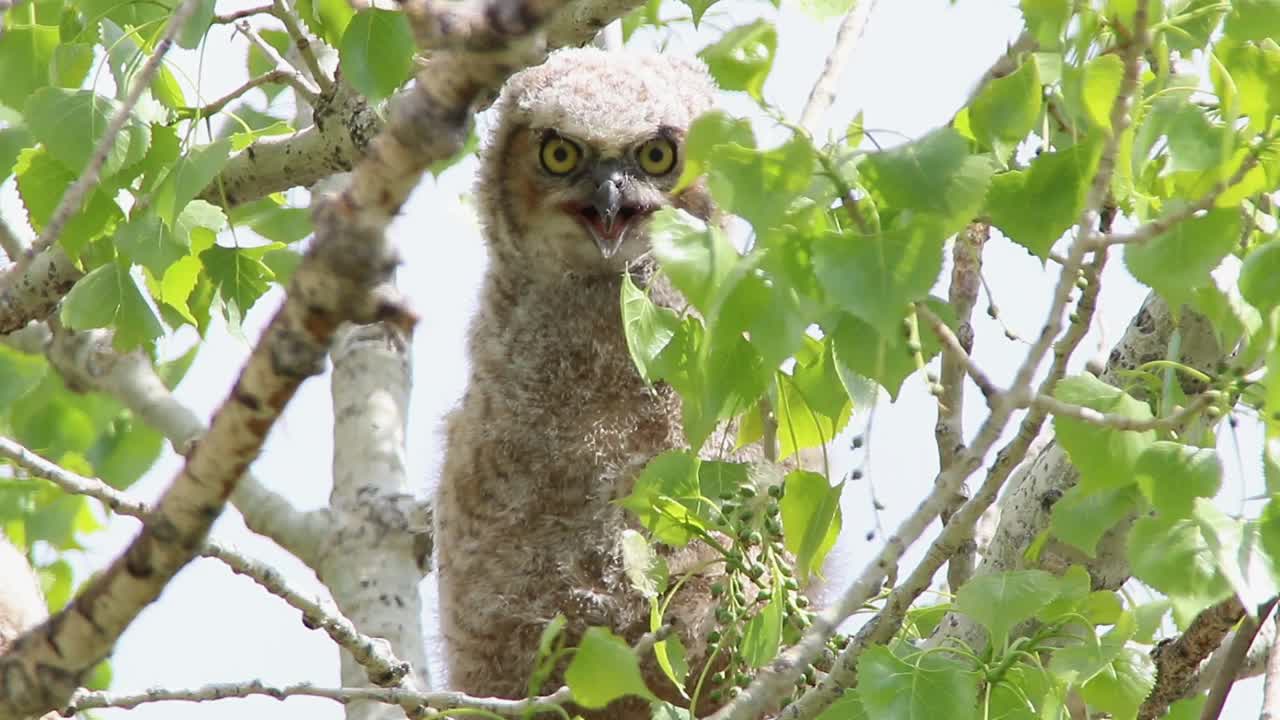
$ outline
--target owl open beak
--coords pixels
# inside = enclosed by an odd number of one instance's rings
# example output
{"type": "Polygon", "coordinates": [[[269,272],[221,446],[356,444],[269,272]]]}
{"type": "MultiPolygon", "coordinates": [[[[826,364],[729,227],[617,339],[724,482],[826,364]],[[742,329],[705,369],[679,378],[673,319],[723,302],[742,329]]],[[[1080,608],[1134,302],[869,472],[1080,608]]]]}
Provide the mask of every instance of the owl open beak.
{"type": "Polygon", "coordinates": [[[618,252],[627,230],[633,221],[649,213],[650,209],[624,202],[621,191],[614,182],[607,180],[599,184],[591,198],[591,204],[573,209],[573,211],[591,234],[604,258],[609,259],[618,252]]]}

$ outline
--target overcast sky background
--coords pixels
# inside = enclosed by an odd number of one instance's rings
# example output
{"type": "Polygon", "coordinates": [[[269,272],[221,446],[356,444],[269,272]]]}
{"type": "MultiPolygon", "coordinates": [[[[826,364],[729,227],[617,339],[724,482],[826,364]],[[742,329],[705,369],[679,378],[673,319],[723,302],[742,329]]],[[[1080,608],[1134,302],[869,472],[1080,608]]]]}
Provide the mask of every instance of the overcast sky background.
{"type": "MultiPolygon", "coordinates": [[[[336,648],[322,632],[304,629],[297,612],[215,561],[197,560],[169,585],[160,602],[145,610],[115,650],[115,691],[130,691],[155,686],[178,688],[254,678],[273,684],[308,681],[321,685],[337,685],[336,648]]],[[[839,133],[859,109],[864,111],[868,133],[885,146],[915,137],[951,119],[983,72],[1022,28],[1015,1],[888,0],[880,2],[841,82],[827,126],[839,133]]],[[[391,229],[406,258],[398,280],[422,316],[414,341],[415,386],[411,405],[409,467],[423,494],[432,492],[442,459],[441,420],[461,395],[465,378],[464,336],[486,261],[468,196],[476,167],[471,159],[419,187],[391,229]]],[[[842,590],[882,542],[865,538],[878,522],[871,508],[871,484],[884,507],[878,521],[888,531],[927,494],[937,469],[933,440],[934,404],[918,376],[908,380],[897,403],[881,399],[867,445],[855,457],[844,440],[833,451],[833,477],[862,466],[866,479],[848,484],[843,501],[845,529],[828,568],[832,592],[842,590]]],[[[832,44],[838,20],[816,22],[786,3],[780,15],[765,0],[725,0],[707,15],[702,32],[680,31],[666,51],[689,56],[719,36],[715,31],[762,17],[777,18],[780,40],[773,73],[765,88],[765,98],[796,118],[832,44]]],[[[327,375],[306,383],[272,434],[254,473],[304,509],[326,504],[330,480],[332,414],[327,375]]],[[[985,250],[986,273],[1005,323],[1024,337],[1033,337],[1041,324],[1056,274],[1010,242],[995,239],[985,250]]],[[[261,717],[327,720],[341,717],[341,706],[321,699],[253,699],[197,704],[150,704],[131,711],[95,711],[103,720],[214,719],[261,717]]],[[[215,326],[177,394],[183,402],[208,418],[229,389],[250,347],[215,326]]],[[[215,25],[203,54],[175,49],[168,60],[199,85],[204,100],[219,97],[244,82],[243,40],[215,25]]],[[[1145,294],[1117,261],[1108,263],[1099,317],[1078,353],[1077,370],[1089,357],[1104,357],[1145,294]]],[[[280,567],[293,583],[316,593],[326,592],[309,571],[270,542],[248,532],[232,509],[216,525],[215,536],[280,567]]],[[[986,316],[984,299],[975,312],[976,360],[1004,385],[1022,358],[1025,345],[1004,339],[1001,326],[986,316]]],[[[1225,508],[1238,513],[1242,497],[1257,494],[1257,428],[1248,420],[1240,422],[1243,469],[1231,444],[1224,445],[1225,508]]],[[[136,533],[137,522],[117,517],[77,565],[81,576],[106,565],[136,533]]],[[[180,467],[179,458],[167,451],[132,493],[154,500],[180,467]]],[[[1238,684],[1224,717],[1257,717],[1260,683],[1238,684]]],[[[253,340],[278,305],[281,295],[275,291],[258,302],[246,320],[246,334],[253,340]]],[[[0,211],[16,227],[23,216],[11,181],[0,187],[0,211]]],[[[760,119],[761,114],[743,94],[724,94],[723,106],[731,112],[760,119]]],[[[423,583],[431,647],[437,647],[433,580],[423,583]]],[[[756,132],[764,145],[782,141],[786,133],[761,119],[756,132]]],[[[983,415],[970,385],[965,429],[971,434],[983,415]]],[[[189,346],[192,336],[185,332],[161,350],[171,357],[189,346]]],[[[630,45],[651,48],[659,35],[641,32],[630,45]]],[[[250,2],[219,2],[219,13],[249,6],[250,2]]],[[[433,679],[443,679],[437,651],[433,679]]]]}

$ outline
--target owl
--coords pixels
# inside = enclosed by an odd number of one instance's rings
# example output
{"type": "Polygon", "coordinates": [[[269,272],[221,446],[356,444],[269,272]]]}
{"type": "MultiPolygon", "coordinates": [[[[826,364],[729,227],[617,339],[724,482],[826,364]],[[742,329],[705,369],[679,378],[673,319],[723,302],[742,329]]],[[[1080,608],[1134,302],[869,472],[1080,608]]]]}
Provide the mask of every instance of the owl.
{"type": "MultiPolygon", "coordinates": [[[[482,152],[477,195],[489,262],[469,340],[470,376],[464,398],[446,422],[446,455],[436,503],[440,612],[451,688],[482,696],[525,697],[542,630],[557,615],[565,616],[568,641],[574,644],[588,626],[605,626],[632,643],[650,628],[649,602],[626,580],[620,538],[634,523],[614,501],[628,495],[639,472],[657,454],[686,445],[681,430],[679,398],[665,384],[648,385],[637,373],[627,349],[620,311],[620,286],[626,272],[660,304],[681,309],[686,304],[656,271],[649,253],[649,217],[660,208],[675,207],[715,223],[718,215],[702,183],[674,191],[683,166],[684,140],[693,119],[713,106],[714,86],[703,65],[662,55],[575,49],[556,52],[543,64],[513,76],[496,102],[496,124],[482,152]]],[[[700,668],[714,612],[709,576],[698,576],[683,584],[667,615],[687,647],[690,667],[700,668]]],[[[707,559],[707,547],[666,550],[672,576],[707,559]]],[[[645,703],[624,700],[589,718],[649,718],[645,703]]],[[[644,661],[647,682],[661,696],[674,701],[680,695],[649,658],[644,661]]],[[[559,676],[534,692],[559,685],[559,676]]]]}

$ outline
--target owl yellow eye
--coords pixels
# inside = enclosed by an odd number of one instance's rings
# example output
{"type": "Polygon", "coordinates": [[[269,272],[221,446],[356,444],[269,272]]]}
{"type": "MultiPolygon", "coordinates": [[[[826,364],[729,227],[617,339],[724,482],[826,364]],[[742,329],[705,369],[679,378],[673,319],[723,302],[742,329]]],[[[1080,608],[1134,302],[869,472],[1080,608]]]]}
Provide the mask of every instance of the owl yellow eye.
{"type": "Polygon", "coordinates": [[[637,159],[642,170],[651,175],[662,175],[671,171],[676,163],[676,149],[673,143],[665,138],[654,138],[641,145],[637,152],[637,159]]]}
{"type": "Polygon", "coordinates": [[[551,136],[544,140],[541,147],[540,156],[543,167],[553,175],[566,175],[575,169],[579,162],[581,153],[577,145],[561,137],[551,136]]]}

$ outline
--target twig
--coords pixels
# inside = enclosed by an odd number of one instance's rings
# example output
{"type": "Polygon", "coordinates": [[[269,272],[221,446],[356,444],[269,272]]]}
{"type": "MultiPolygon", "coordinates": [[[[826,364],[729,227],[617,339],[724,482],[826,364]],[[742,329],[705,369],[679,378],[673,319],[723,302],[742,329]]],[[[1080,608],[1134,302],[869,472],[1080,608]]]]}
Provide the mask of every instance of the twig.
{"type": "Polygon", "coordinates": [[[1229,693],[1236,681],[1240,669],[1249,653],[1254,638],[1263,623],[1269,619],[1277,601],[1273,598],[1265,603],[1258,610],[1257,617],[1246,615],[1229,647],[1227,656],[1215,677],[1207,699],[1201,713],[1200,720],[1218,720],[1229,693]]]}
{"type": "Polygon", "coordinates": [[[1109,246],[1135,244],[1146,242],[1168,231],[1178,224],[1190,219],[1198,213],[1212,208],[1220,196],[1229,189],[1240,183],[1259,161],[1261,150],[1268,142],[1264,140],[1256,145],[1242,161],[1238,169],[1226,180],[1218,182],[1196,202],[1186,205],[1173,212],[1147,223],[1128,233],[1114,234],[1102,234],[1093,238],[1090,243],[1091,250],[1109,246]]]}
{"type": "MultiPolygon", "coordinates": [[[[357,687],[323,688],[306,683],[283,686],[269,686],[257,680],[238,683],[211,684],[198,688],[179,690],[155,689],[133,694],[119,694],[107,692],[78,691],[65,711],[69,714],[96,708],[115,708],[130,709],[146,703],[169,701],[198,702],[263,695],[282,700],[289,697],[319,697],[333,700],[343,704],[364,701],[400,706],[410,713],[426,708],[441,711],[464,708],[509,717],[526,717],[542,711],[554,711],[573,699],[569,687],[562,687],[549,694],[521,700],[472,696],[457,692],[424,692],[403,688],[377,688],[357,687]]],[[[631,647],[633,653],[641,657],[672,632],[672,627],[668,625],[644,635],[631,647]]]]}
{"type": "Polygon", "coordinates": [[[216,24],[231,24],[242,19],[261,14],[272,14],[274,7],[273,5],[263,5],[249,8],[226,14],[214,16],[213,21],[216,24]]]}
{"type": "MultiPolygon", "coordinates": [[[[923,303],[916,303],[915,310],[929,324],[930,328],[943,346],[944,355],[951,357],[963,373],[967,373],[990,403],[1004,395],[995,384],[968,354],[961,341],[939,316],[934,313],[923,303]]],[[[953,448],[953,462],[957,448],[953,448]]]]}
{"type": "MultiPolygon", "coordinates": [[[[409,672],[409,666],[394,656],[385,641],[365,636],[332,605],[307,596],[293,589],[274,569],[231,548],[213,541],[206,541],[199,554],[220,560],[237,573],[248,577],[301,612],[308,626],[321,628],[341,647],[346,650],[373,676],[384,680],[383,684],[391,684],[409,672]]],[[[0,456],[7,458],[33,475],[53,483],[66,492],[95,498],[116,513],[133,517],[146,522],[152,510],[147,504],[115,489],[98,479],[80,476],[40,456],[8,438],[0,436],[0,456]]]]}
{"type": "Polygon", "coordinates": [[[314,94],[297,72],[281,68],[277,69],[250,80],[221,98],[199,108],[192,108],[187,111],[200,118],[212,116],[223,109],[231,102],[252,90],[263,85],[282,82],[290,85],[299,96],[313,107],[319,99],[319,95],[314,94]]]}
{"type": "Polygon", "coordinates": [[[231,102],[256,87],[260,87],[275,82],[287,83],[308,105],[315,105],[320,96],[313,94],[296,72],[282,68],[276,68],[270,72],[254,78],[210,103],[199,108],[190,108],[186,110],[197,118],[206,118],[217,113],[231,102]]]}
{"type": "MultiPolygon", "coordinates": [[[[131,410],[136,418],[164,435],[179,455],[187,456],[208,429],[199,417],[177,399],[157,374],[149,358],[142,351],[122,355],[113,348],[111,332],[103,330],[72,332],[55,320],[50,321],[52,331],[43,350],[50,363],[62,376],[68,387],[78,391],[94,390],[110,396],[131,410]]],[[[301,512],[286,499],[266,486],[247,470],[233,492],[232,501],[240,510],[249,529],[271,539],[313,569],[317,567],[319,549],[324,546],[323,536],[335,523],[326,507],[301,512]]]]}
{"type": "Polygon", "coordinates": [[[838,30],[833,48],[827,57],[822,71],[813,87],[802,110],[798,124],[812,134],[817,133],[817,125],[833,103],[838,82],[858,42],[865,32],[869,18],[878,0],[856,0],[846,14],[838,30]]]}
{"type": "Polygon", "coordinates": [[[1217,391],[1210,390],[1198,396],[1184,407],[1169,415],[1163,417],[1141,420],[1117,414],[1103,413],[1087,407],[1067,403],[1045,394],[1036,394],[1031,401],[1032,404],[1055,415],[1068,417],[1097,425],[1119,430],[1141,432],[1153,430],[1168,430],[1180,427],[1190,418],[1200,413],[1220,397],[1217,391]]]}
{"type": "Polygon", "coordinates": [[[333,79],[328,76],[320,64],[307,35],[298,24],[295,10],[286,4],[284,0],[273,0],[274,12],[275,17],[283,23],[305,65],[308,69],[312,78],[324,94],[330,92],[333,87],[333,79]]]}
{"type": "Polygon", "coordinates": [[[1233,596],[1200,612],[1178,638],[1159,643],[1151,652],[1157,668],[1156,684],[1140,708],[1137,716],[1139,720],[1153,720],[1164,715],[1170,704],[1182,696],[1192,687],[1196,672],[1202,661],[1210,656],[1221,644],[1228,633],[1244,615],[1244,609],[1237,596],[1233,596]]]}
{"type": "Polygon", "coordinates": [[[322,94],[321,87],[306,77],[307,69],[302,67],[284,57],[269,43],[264,40],[249,24],[247,20],[241,20],[235,23],[236,30],[242,34],[270,60],[276,68],[291,67],[295,72],[295,80],[307,89],[305,97],[317,97],[322,94]]]}
{"type": "Polygon", "coordinates": [[[86,194],[98,183],[101,171],[125,124],[130,118],[143,93],[147,91],[165,56],[179,33],[198,5],[198,0],[184,0],[175,10],[162,37],[133,80],[128,93],[108,123],[87,164],[75,182],[64,192],[49,221],[38,238],[21,256],[10,272],[20,275],[36,256],[52,246],[56,242],[65,226],[80,206],[86,194]]]}
{"type": "Polygon", "coordinates": [[[280,700],[291,697],[314,697],[330,699],[345,705],[357,701],[370,701],[400,706],[411,712],[425,707],[440,710],[467,708],[507,717],[521,717],[540,711],[554,710],[571,700],[571,694],[566,686],[551,694],[522,700],[475,697],[455,692],[423,692],[402,688],[326,688],[304,683],[281,686],[269,686],[258,680],[236,683],[213,684],[191,689],[154,689],[132,694],[80,690],[74,695],[64,713],[70,715],[94,708],[114,708],[131,709],[147,703],[170,701],[202,702],[264,695],[280,700]]]}
{"type": "Polygon", "coordinates": [[[14,233],[11,227],[0,217],[0,248],[9,259],[15,260],[23,255],[27,248],[26,243],[14,233]]]}
{"type": "MultiPolygon", "coordinates": [[[[947,299],[957,318],[957,339],[965,354],[962,359],[953,352],[944,353],[941,360],[935,438],[940,468],[945,468],[954,462],[956,454],[964,443],[963,420],[965,361],[971,354],[975,335],[971,320],[982,279],[982,251],[990,233],[989,223],[972,222],[953,240],[951,280],[947,299]]],[[[972,541],[960,548],[948,563],[948,586],[954,591],[968,581],[973,569],[976,545],[972,541]]],[[[940,517],[944,524],[950,521],[952,514],[968,499],[967,488],[962,487],[940,517]]]]}

